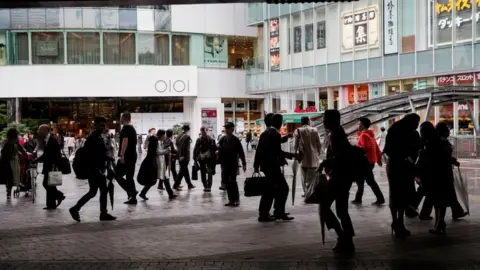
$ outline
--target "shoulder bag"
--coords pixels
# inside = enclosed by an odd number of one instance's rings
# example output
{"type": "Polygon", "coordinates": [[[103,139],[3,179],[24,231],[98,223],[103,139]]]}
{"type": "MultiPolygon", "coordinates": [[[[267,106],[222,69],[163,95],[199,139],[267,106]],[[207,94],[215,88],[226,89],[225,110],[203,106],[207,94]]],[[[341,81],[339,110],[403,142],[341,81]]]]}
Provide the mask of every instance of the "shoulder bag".
{"type": "Polygon", "coordinates": [[[48,173],[48,186],[58,186],[62,185],[63,181],[62,180],[62,172],[57,170],[54,166],[54,170],[49,172],[48,173]]]}

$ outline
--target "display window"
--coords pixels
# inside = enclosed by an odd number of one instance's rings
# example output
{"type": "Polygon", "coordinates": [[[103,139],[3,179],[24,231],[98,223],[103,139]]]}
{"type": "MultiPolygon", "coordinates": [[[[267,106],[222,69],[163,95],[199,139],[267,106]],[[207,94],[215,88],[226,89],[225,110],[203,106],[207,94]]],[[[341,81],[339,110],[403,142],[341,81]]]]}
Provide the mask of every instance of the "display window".
{"type": "MultiPolygon", "coordinates": [[[[369,95],[369,89],[368,84],[361,84],[357,85],[357,99],[358,103],[368,101],[369,95]]],[[[349,85],[345,87],[348,89],[348,104],[355,104],[355,92],[354,85],[349,85]]]]}
{"type": "Polygon", "coordinates": [[[400,93],[400,81],[390,81],[385,83],[386,95],[392,95],[400,93]]]}

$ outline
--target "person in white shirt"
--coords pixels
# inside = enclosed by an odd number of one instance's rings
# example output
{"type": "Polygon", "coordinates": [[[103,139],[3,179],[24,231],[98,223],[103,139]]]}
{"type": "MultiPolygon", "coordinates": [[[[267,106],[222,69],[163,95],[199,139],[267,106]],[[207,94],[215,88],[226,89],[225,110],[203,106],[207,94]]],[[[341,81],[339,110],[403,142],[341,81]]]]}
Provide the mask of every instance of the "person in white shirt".
{"type": "Polygon", "coordinates": [[[381,131],[376,137],[377,143],[379,147],[383,154],[384,146],[385,148],[385,142],[387,134],[387,133],[384,127],[381,127],[381,131]]]}

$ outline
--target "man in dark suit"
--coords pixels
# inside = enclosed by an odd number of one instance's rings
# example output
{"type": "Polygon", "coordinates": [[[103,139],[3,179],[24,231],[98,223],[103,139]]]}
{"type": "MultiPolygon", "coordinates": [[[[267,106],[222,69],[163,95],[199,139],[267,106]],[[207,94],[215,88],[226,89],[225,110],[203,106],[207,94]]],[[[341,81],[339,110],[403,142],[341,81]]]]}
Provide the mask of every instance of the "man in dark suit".
{"type": "Polygon", "coordinates": [[[44,176],[43,185],[46,190],[46,205],[45,210],[52,210],[57,208],[65,198],[64,194],[62,192],[58,191],[56,186],[48,186],[48,176],[49,172],[53,171],[58,164],[61,158],[61,148],[59,143],[50,132],[50,128],[46,125],[41,125],[38,130],[39,141],[40,140],[44,141],[44,148],[43,155],[38,158],[36,162],[43,162],[43,169],[42,173],[44,176]]]}
{"type": "Polygon", "coordinates": [[[256,172],[261,171],[265,174],[267,181],[265,188],[260,201],[258,222],[269,222],[277,219],[288,220],[293,220],[294,218],[289,216],[285,211],[285,206],[289,190],[289,186],[280,168],[285,165],[285,158],[293,159],[293,154],[283,152],[281,148],[281,143],[283,140],[279,132],[284,118],[278,114],[274,115],[268,114],[265,118],[266,126],[271,123],[271,127],[266,129],[262,134],[260,138],[254,161],[254,168],[256,172]],[[272,203],[274,200],[274,217],[271,217],[269,213],[272,203]]]}

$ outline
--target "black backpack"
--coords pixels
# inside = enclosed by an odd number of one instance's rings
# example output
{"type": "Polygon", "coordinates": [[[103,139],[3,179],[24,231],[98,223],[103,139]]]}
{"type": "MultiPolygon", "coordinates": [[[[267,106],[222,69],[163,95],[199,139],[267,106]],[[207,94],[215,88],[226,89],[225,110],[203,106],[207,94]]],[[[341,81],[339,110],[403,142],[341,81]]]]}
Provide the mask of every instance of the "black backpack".
{"type": "Polygon", "coordinates": [[[77,179],[84,180],[88,179],[88,173],[89,169],[88,162],[88,154],[85,148],[86,147],[80,147],[76,152],[74,157],[72,166],[77,179]]]}

